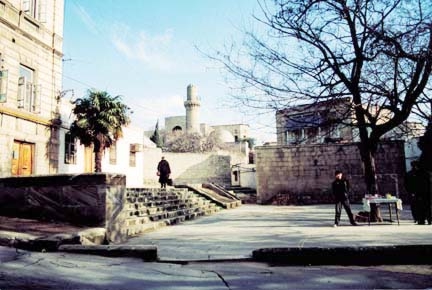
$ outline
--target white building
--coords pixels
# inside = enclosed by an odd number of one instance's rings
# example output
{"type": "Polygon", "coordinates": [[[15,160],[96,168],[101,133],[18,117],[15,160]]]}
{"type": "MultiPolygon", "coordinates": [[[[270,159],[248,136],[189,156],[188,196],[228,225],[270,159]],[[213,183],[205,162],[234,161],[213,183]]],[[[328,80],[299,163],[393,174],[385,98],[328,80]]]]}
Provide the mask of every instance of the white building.
{"type": "MultiPolygon", "coordinates": [[[[108,173],[116,173],[126,175],[126,185],[129,187],[139,187],[143,186],[144,178],[144,149],[149,148],[156,148],[156,145],[144,136],[144,130],[130,125],[122,128],[123,132],[123,137],[117,140],[115,144],[105,150],[102,162],[102,171],[108,173]]],[[[80,145],[78,141],[71,139],[68,133],[68,129],[74,120],[74,116],[70,113],[72,110],[72,104],[66,99],[61,100],[61,117],[63,122],[60,134],[60,144],[62,144],[59,154],[59,173],[87,173],[94,172],[94,153],[92,148],[80,145]]]]}

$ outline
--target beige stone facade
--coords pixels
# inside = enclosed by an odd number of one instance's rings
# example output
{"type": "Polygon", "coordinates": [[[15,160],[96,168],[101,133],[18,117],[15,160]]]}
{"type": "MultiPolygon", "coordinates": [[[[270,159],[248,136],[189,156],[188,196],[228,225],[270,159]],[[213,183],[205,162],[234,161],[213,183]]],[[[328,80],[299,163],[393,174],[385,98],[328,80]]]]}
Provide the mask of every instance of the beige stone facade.
{"type": "MultiPolygon", "coordinates": [[[[258,203],[269,203],[276,195],[282,195],[287,204],[318,203],[329,203],[333,202],[330,190],[330,185],[334,178],[334,173],[336,169],[342,170],[351,182],[353,193],[352,201],[360,202],[366,191],[363,168],[357,143],[343,143],[339,144],[313,144],[297,146],[263,146],[255,148],[256,156],[257,190],[258,203]]],[[[401,197],[406,200],[406,195],[403,185],[403,179],[405,172],[404,141],[388,141],[380,143],[376,157],[376,163],[379,188],[381,194],[390,193],[401,197]]]]}
{"type": "Polygon", "coordinates": [[[0,177],[15,175],[46,174],[57,172],[59,143],[58,138],[59,124],[57,120],[59,108],[58,98],[62,88],[62,56],[63,34],[64,0],[31,0],[27,1],[15,0],[0,0],[0,152],[0,177]]]}

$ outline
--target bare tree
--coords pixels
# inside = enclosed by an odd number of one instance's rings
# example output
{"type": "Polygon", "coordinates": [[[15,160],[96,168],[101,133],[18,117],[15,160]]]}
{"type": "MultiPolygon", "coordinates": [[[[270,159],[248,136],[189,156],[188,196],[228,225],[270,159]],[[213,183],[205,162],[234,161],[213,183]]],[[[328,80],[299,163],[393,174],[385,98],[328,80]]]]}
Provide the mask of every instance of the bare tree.
{"type": "Polygon", "coordinates": [[[224,51],[219,51],[210,57],[223,64],[226,70],[240,82],[241,86],[235,98],[244,105],[259,108],[271,107],[278,109],[297,104],[329,101],[345,97],[351,97],[351,119],[346,122],[357,128],[360,140],[360,152],[365,170],[365,180],[369,194],[377,193],[375,158],[378,142],[383,135],[404,122],[411,114],[425,112],[425,106],[430,100],[428,96],[432,63],[432,7],[427,1],[415,0],[283,0],[259,1],[262,12],[262,16],[254,16],[256,20],[267,28],[265,34],[259,32],[248,32],[246,40],[238,50],[234,44],[224,51]]]}

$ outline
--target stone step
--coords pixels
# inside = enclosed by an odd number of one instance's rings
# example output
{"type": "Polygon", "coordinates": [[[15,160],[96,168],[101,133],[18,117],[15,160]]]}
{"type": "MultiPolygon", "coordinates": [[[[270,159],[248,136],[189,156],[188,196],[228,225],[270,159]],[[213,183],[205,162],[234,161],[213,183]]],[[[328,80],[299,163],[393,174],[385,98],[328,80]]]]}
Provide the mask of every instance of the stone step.
{"type": "MultiPolygon", "coordinates": [[[[134,236],[159,229],[160,228],[166,226],[178,224],[184,222],[188,220],[192,220],[198,217],[208,214],[213,213],[210,211],[205,212],[205,211],[198,210],[189,212],[184,215],[181,215],[164,218],[158,219],[160,220],[152,221],[148,220],[148,221],[144,223],[136,223],[136,220],[128,220],[126,230],[124,233],[128,236],[134,236]]],[[[140,220],[146,220],[148,219],[144,218],[140,220]]]]}
{"type": "Polygon", "coordinates": [[[121,229],[122,234],[129,236],[137,235],[160,228],[164,226],[177,224],[185,221],[194,219],[201,216],[213,214],[217,212],[221,209],[218,205],[204,197],[193,192],[185,188],[177,188],[165,190],[155,189],[140,189],[136,188],[127,190],[124,208],[124,213],[126,217],[124,228],[121,229]]]}

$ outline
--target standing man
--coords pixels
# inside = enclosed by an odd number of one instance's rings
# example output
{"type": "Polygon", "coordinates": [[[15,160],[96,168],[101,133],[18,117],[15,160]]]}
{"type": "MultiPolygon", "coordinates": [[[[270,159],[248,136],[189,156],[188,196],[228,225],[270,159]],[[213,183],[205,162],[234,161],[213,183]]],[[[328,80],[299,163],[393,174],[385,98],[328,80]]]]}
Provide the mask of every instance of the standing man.
{"type": "Polygon", "coordinates": [[[424,225],[427,221],[429,225],[432,224],[431,207],[430,185],[428,172],[424,168],[418,161],[414,161],[410,164],[412,165],[412,170],[408,172],[405,181],[405,186],[407,190],[411,195],[412,198],[411,203],[411,207],[414,220],[417,221],[417,225],[424,225]]]}
{"type": "MultiPolygon", "coordinates": [[[[405,189],[406,189],[410,196],[411,213],[415,223],[417,223],[419,219],[418,217],[423,215],[422,213],[418,214],[418,211],[422,209],[423,205],[422,204],[422,199],[420,195],[421,191],[420,184],[421,186],[421,182],[420,178],[421,176],[419,168],[419,162],[415,160],[411,162],[412,170],[408,171],[404,180],[405,189]]],[[[423,221],[424,223],[424,216],[423,221]]]]}
{"type": "Polygon", "coordinates": [[[167,183],[171,172],[169,163],[165,159],[163,155],[161,159],[161,160],[158,164],[157,168],[157,172],[159,176],[159,183],[161,184],[161,188],[166,188],[167,183]]]}
{"type": "Polygon", "coordinates": [[[335,220],[334,227],[337,227],[339,224],[341,215],[342,207],[343,206],[349,218],[351,225],[358,226],[354,219],[350,206],[348,195],[350,187],[348,180],[343,177],[343,173],[338,170],[335,173],[335,179],[332,184],[332,189],[335,200],[335,220]]]}

